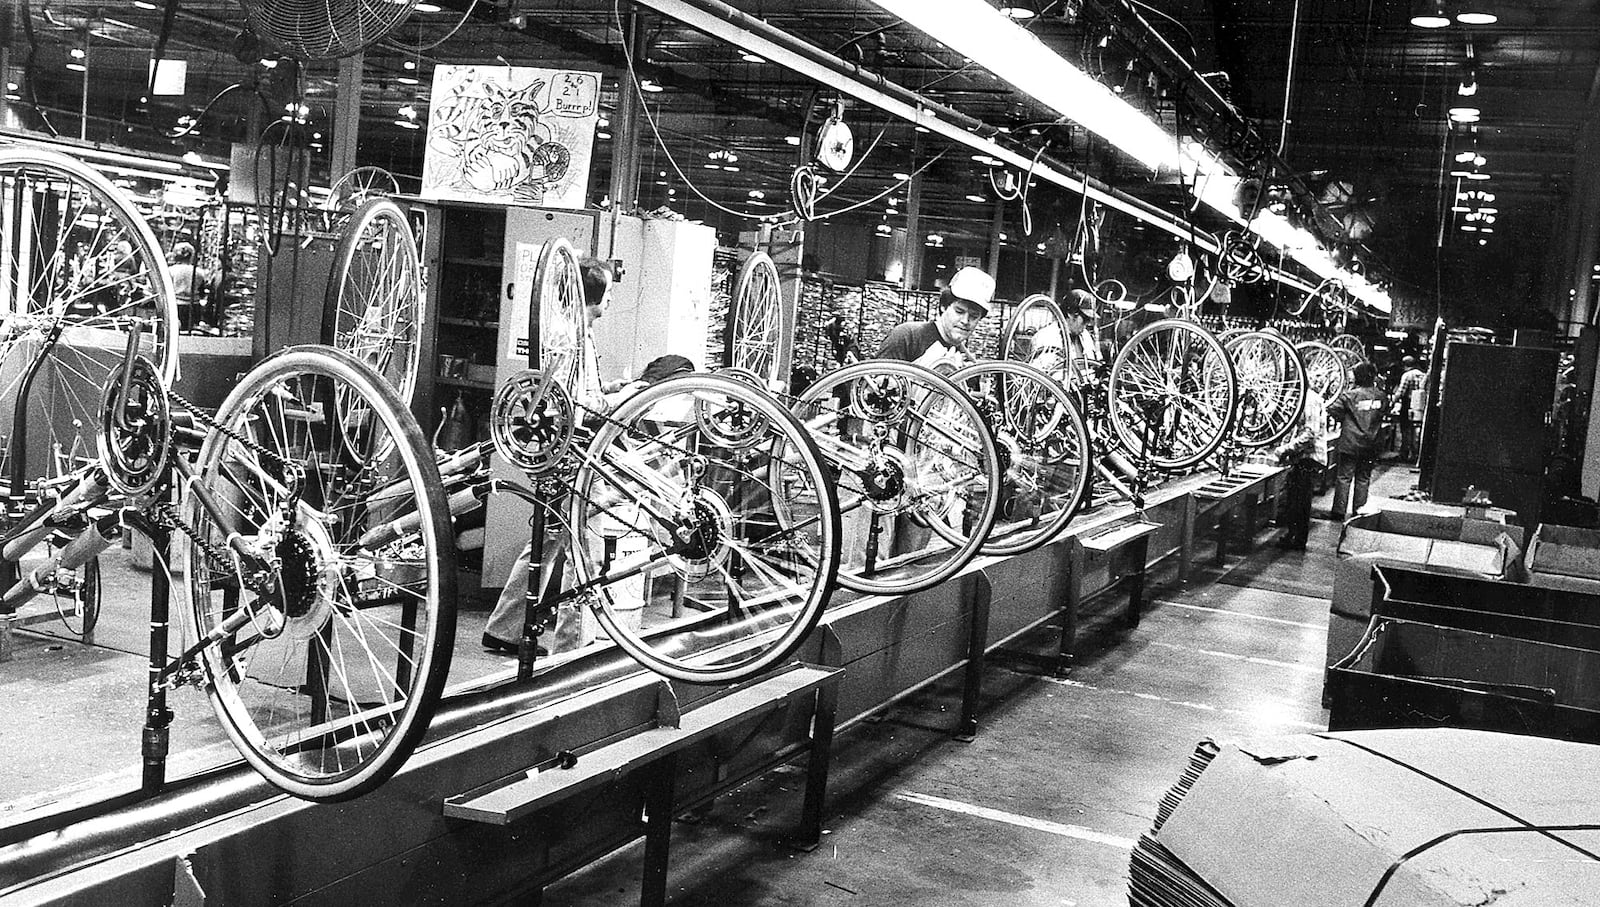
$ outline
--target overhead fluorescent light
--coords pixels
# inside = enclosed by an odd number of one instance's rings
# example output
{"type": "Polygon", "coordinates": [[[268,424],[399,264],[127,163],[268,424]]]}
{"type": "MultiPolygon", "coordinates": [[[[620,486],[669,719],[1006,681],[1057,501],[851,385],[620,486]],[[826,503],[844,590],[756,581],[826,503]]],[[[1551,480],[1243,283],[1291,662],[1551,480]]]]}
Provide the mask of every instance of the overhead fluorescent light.
{"type": "Polygon", "coordinates": [[[877,4],[1061,114],[1102,137],[1152,170],[1177,168],[1176,141],[1160,127],[1105,86],[1060,56],[1027,30],[984,0],[874,0],[877,4]]]}
{"type": "Polygon", "coordinates": [[[147,78],[153,70],[154,76],[153,94],[159,96],[180,96],[185,93],[186,83],[187,61],[175,59],[161,59],[158,66],[155,60],[150,61],[147,71],[147,78]]]}
{"type": "Polygon", "coordinates": [[[1496,23],[1499,17],[1495,14],[1486,12],[1465,11],[1459,13],[1455,16],[1457,22],[1468,25],[1487,25],[1496,23]]]}

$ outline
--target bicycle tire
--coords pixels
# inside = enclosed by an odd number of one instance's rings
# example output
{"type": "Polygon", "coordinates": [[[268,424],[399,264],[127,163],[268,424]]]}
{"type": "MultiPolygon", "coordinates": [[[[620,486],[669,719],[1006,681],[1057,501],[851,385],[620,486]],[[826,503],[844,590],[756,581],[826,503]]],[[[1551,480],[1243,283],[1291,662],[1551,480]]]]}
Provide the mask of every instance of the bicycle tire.
{"type": "Polygon", "coordinates": [[[746,259],[739,270],[730,299],[725,337],[724,366],[744,370],[759,377],[767,388],[783,378],[780,369],[782,353],[792,332],[792,320],[784,317],[780,289],[780,278],[775,264],[765,252],[755,252],[746,259]]]}
{"type": "Polygon", "coordinates": [[[933,587],[954,575],[978,555],[998,510],[1000,475],[996,443],[973,402],[946,378],[912,363],[890,360],[870,360],[836,370],[810,386],[793,405],[824,457],[838,471],[842,533],[849,535],[856,512],[871,516],[865,544],[871,545],[871,522],[903,517],[932,526],[939,518],[925,516],[923,503],[932,493],[919,485],[917,453],[943,458],[926,464],[936,472],[948,471],[944,492],[965,507],[965,499],[981,497],[984,502],[970,522],[963,513],[959,543],[940,549],[927,548],[888,556],[893,575],[868,576],[881,573],[877,551],[863,551],[863,562],[855,563],[853,547],[847,541],[839,572],[839,583],[852,591],[870,594],[905,594],[933,587]],[[923,396],[938,394],[942,405],[936,417],[957,421],[935,424],[929,407],[914,412],[914,401],[907,399],[893,404],[893,408],[873,413],[854,403],[842,409],[832,402],[836,389],[851,395],[864,379],[897,382],[908,399],[918,387],[923,396]],[[879,451],[870,450],[863,441],[877,427],[898,439],[879,451]],[[889,470],[886,482],[867,470],[889,470]],[[929,439],[918,449],[918,439],[926,433],[929,439]]]}
{"type": "Polygon", "coordinates": [[[1191,322],[1179,319],[1165,319],[1146,326],[1134,334],[1113,359],[1108,386],[1109,420],[1123,449],[1134,456],[1145,456],[1156,467],[1168,471],[1193,467],[1215,452],[1232,430],[1238,397],[1237,380],[1230,357],[1211,333],[1191,322]],[[1156,375],[1165,365],[1179,368],[1178,376],[1156,375]],[[1163,349],[1165,334],[1173,335],[1167,349],[1163,349]],[[1159,417],[1153,425],[1145,406],[1159,417]],[[1143,437],[1145,428],[1153,429],[1153,437],[1143,437]]]}
{"type": "Polygon", "coordinates": [[[590,605],[607,635],[641,664],[667,677],[694,683],[729,683],[752,677],[788,657],[815,627],[837,584],[840,549],[838,502],[820,452],[798,420],[763,391],[723,374],[680,375],[657,383],[624,401],[596,432],[577,471],[569,504],[572,559],[578,584],[596,583],[590,605]],[[600,581],[625,544],[660,578],[671,578],[676,587],[670,605],[651,599],[647,580],[631,586],[632,577],[600,581]],[[704,426],[729,424],[730,418],[750,427],[735,447],[724,447],[704,426]],[[728,410],[728,419],[703,416],[707,406],[728,410]],[[683,466],[692,459],[699,464],[699,476],[683,466]]]}
{"type": "Polygon", "coordinates": [[[1234,441],[1245,448],[1261,448],[1276,442],[1290,431],[1300,420],[1303,413],[1308,382],[1303,364],[1292,342],[1275,331],[1250,331],[1229,338],[1224,345],[1233,361],[1240,390],[1241,414],[1236,420],[1234,441]],[[1243,401],[1252,394],[1255,398],[1254,415],[1245,419],[1243,401]]]}
{"type": "Polygon", "coordinates": [[[986,555],[1008,556],[1033,550],[1058,539],[1082,504],[1092,470],[1093,454],[1087,426],[1076,399],[1063,386],[1039,370],[1018,362],[992,361],[967,366],[951,376],[951,382],[986,401],[983,411],[991,413],[991,428],[1008,455],[1000,512],[980,552],[986,555]],[[1042,422],[1018,426],[1018,416],[1038,420],[1041,406],[1049,410],[1042,422]],[[1028,518],[1018,519],[1014,508],[1021,499],[1032,512],[1028,518]],[[1033,389],[1021,392],[1016,384],[1024,382],[1033,389]]]}
{"type": "Polygon", "coordinates": [[[408,405],[413,395],[418,372],[426,304],[418,248],[406,212],[388,198],[369,198],[358,207],[342,229],[325,295],[321,338],[325,344],[351,353],[381,374],[408,405]]]}
{"type": "Polygon", "coordinates": [[[214,712],[245,759],[276,787],[316,802],[346,800],[371,790],[396,772],[425,733],[445,682],[455,631],[455,565],[447,506],[432,451],[394,389],[368,365],[346,352],[317,345],[284,349],[251,369],[225,399],[214,418],[224,430],[211,431],[194,462],[194,484],[212,494],[232,525],[213,522],[194,490],[187,497],[180,548],[185,604],[202,639],[242,606],[239,580],[209,559],[200,543],[225,551],[230,532],[258,540],[284,505],[282,467],[252,448],[254,444],[310,465],[290,529],[277,534],[278,568],[270,601],[257,594],[248,621],[200,653],[214,712]],[[351,421],[367,422],[366,450],[387,452],[375,459],[362,459],[348,448],[351,421]]]}
{"type": "Polygon", "coordinates": [[[1317,390],[1326,402],[1330,402],[1342,393],[1348,382],[1347,371],[1342,360],[1334,349],[1319,341],[1305,341],[1295,345],[1300,356],[1311,387],[1317,390]]]}

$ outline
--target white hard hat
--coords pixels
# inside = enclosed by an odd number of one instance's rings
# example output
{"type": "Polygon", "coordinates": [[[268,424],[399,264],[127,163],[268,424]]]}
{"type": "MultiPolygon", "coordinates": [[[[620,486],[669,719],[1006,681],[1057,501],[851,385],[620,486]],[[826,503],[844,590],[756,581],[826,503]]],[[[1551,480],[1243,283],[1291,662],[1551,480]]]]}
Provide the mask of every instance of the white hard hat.
{"type": "Polygon", "coordinates": [[[968,266],[962,268],[953,275],[948,284],[948,288],[953,296],[986,307],[992,302],[995,290],[995,280],[991,275],[975,267],[968,266]]]}

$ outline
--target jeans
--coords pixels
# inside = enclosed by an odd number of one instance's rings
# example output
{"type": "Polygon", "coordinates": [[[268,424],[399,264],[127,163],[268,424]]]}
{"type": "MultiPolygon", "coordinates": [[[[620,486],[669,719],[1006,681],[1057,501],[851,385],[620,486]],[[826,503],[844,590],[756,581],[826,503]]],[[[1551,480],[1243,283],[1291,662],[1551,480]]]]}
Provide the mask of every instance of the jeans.
{"type": "Polygon", "coordinates": [[[1331,509],[1335,518],[1341,520],[1358,511],[1367,501],[1371,475],[1375,462],[1374,456],[1343,453],[1338,456],[1336,487],[1331,509]]]}
{"type": "Polygon", "coordinates": [[[1417,457],[1417,437],[1420,423],[1403,417],[1400,423],[1400,432],[1401,440],[1399,457],[1406,462],[1414,462],[1417,457]]]}
{"type": "Polygon", "coordinates": [[[1289,473],[1284,498],[1284,503],[1281,521],[1286,529],[1281,542],[1287,546],[1302,547],[1306,544],[1309,531],[1315,487],[1322,465],[1308,457],[1295,463],[1289,473]]]}

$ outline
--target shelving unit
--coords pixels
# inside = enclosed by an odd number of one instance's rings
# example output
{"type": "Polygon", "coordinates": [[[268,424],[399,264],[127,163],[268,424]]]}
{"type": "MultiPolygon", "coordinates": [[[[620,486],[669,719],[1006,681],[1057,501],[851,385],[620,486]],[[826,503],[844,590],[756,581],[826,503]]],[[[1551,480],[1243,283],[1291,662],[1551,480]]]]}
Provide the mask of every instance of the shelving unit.
{"type": "Polygon", "coordinates": [[[429,221],[433,228],[425,239],[425,255],[430,267],[429,310],[432,314],[432,349],[426,353],[432,365],[426,381],[419,381],[418,420],[442,448],[455,449],[488,436],[487,417],[493,394],[501,300],[506,216],[503,208],[444,205],[429,221]]]}

